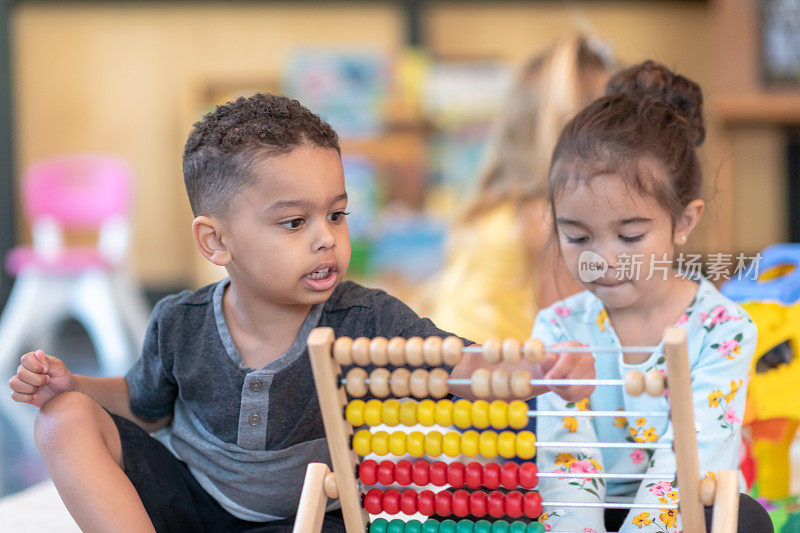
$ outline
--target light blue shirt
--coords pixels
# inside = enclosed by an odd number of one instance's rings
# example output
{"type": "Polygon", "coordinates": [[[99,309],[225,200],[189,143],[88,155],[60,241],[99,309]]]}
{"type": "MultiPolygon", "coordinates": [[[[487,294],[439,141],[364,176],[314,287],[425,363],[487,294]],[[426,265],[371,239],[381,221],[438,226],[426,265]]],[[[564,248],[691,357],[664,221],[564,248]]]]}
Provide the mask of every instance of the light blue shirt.
{"type": "MultiPolygon", "coordinates": [[[[694,300],[675,324],[686,329],[699,453],[700,476],[714,476],[721,469],[738,469],[741,428],[749,369],[756,343],[757,329],[743,309],[725,297],[703,278],[694,300]]],[[[676,465],[673,450],[605,449],[588,448],[537,448],[537,463],[541,472],[663,473],[666,480],[594,480],[583,478],[551,478],[539,480],[543,501],[560,502],[596,502],[619,497],[639,503],[653,503],[653,508],[631,510],[620,532],[672,532],[682,530],[677,511],[659,508],[659,504],[677,503],[677,487],[673,488],[676,465]]],[[[537,420],[537,441],[600,442],[672,442],[672,427],[667,417],[574,417],[566,413],[564,418],[542,417],[537,420]]],[[[620,346],[620,342],[599,299],[587,290],[542,310],[537,316],[532,335],[548,345],[573,339],[592,346],[620,346]]],[[[587,402],[566,402],[553,392],[537,397],[537,409],[576,411],[589,408],[596,410],[664,411],[669,406],[666,397],[628,396],[620,386],[598,386],[587,402]]],[[[546,507],[542,520],[554,531],[604,532],[603,509],[567,507],[546,507]]],[[[621,354],[595,353],[597,379],[621,379],[633,368],[645,372],[654,368],[666,372],[662,344],[647,360],[640,364],[626,364],[621,354]]]]}

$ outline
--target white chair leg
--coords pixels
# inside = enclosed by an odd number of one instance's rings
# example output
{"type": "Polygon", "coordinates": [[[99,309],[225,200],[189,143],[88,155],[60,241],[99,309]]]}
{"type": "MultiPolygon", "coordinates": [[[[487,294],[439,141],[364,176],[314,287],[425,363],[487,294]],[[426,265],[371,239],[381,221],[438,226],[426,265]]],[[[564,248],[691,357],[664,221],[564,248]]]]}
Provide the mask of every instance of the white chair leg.
{"type": "Polygon", "coordinates": [[[97,271],[84,274],[79,281],[75,289],[72,305],[76,317],[86,329],[94,345],[101,371],[105,375],[122,375],[130,368],[134,359],[130,339],[127,335],[119,308],[114,300],[110,278],[106,273],[97,271]]]}
{"type": "Polygon", "coordinates": [[[115,297],[122,314],[123,319],[137,349],[137,354],[141,348],[149,322],[151,309],[141,289],[130,274],[122,269],[112,275],[112,280],[115,297]]]}

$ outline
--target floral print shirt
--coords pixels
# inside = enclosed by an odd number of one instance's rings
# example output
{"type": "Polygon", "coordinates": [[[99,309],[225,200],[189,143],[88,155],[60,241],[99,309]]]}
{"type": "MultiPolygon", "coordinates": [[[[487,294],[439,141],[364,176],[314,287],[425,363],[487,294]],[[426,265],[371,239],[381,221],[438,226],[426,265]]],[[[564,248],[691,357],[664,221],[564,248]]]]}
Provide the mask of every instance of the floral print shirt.
{"type": "MultiPolygon", "coordinates": [[[[743,309],[725,297],[707,280],[701,278],[695,299],[675,324],[686,329],[701,474],[712,477],[720,469],[738,469],[741,427],[750,362],[756,345],[757,328],[743,309]]],[[[595,502],[620,498],[642,504],[652,504],[652,508],[638,508],[630,511],[620,532],[673,532],[682,530],[678,510],[661,508],[659,504],[678,503],[678,488],[675,484],[675,456],[671,449],[578,448],[537,448],[537,461],[540,472],[607,473],[643,473],[664,474],[664,479],[631,480],[587,478],[547,478],[539,480],[543,500],[554,502],[595,502]]],[[[672,442],[672,428],[667,416],[580,417],[570,413],[589,409],[607,411],[664,411],[668,406],[667,397],[629,396],[618,386],[598,386],[589,398],[580,402],[566,402],[553,392],[537,397],[537,410],[567,410],[564,417],[542,417],[537,419],[537,440],[584,442],[672,442]]],[[[621,346],[600,299],[587,290],[540,311],[531,334],[548,345],[567,340],[576,340],[592,346],[621,346]]],[[[603,509],[550,506],[540,518],[547,531],[604,531],[603,509]]],[[[621,354],[595,353],[597,379],[620,379],[631,369],[667,371],[662,346],[642,364],[626,364],[621,354]]]]}

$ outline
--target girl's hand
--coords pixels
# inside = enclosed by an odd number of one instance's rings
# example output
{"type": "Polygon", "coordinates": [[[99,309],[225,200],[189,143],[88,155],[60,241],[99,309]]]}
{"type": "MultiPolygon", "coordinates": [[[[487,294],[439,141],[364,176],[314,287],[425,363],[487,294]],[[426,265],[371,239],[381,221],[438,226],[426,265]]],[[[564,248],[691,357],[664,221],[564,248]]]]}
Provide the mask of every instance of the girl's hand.
{"type": "MultiPolygon", "coordinates": [[[[544,379],[596,379],[596,373],[593,354],[589,351],[578,353],[547,353],[541,366],[544,379]]],[[[563,386],[553,386],[547,387],[567,401],[579,401],[589,397],[594,390],[594,385],[567,385],[563,386]]],[[[550,348],[567,347],[582,347],[583,345],[576,341],[568,341],[555,344],[550,348]]]]}
{"type": "Polygon", "coordinates": [[[16,375],[9,380],[9,384],[12,390],[12,399],[21,403],[28,403],[40,408],[49,400],[60,393],[75,390],[74,377],[61,360],[55,357],[47,355],[40,349],[35,352],[29,352],[22,356],[16,375]]]}

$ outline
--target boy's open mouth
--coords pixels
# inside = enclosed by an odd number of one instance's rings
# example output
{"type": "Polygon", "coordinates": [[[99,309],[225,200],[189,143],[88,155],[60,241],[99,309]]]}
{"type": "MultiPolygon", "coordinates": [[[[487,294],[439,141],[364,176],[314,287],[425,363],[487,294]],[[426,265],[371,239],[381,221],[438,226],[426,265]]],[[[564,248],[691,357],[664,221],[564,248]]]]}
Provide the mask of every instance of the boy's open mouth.
{"type": "Polygon", "coordinates": [[[306,275],[307,278],[313,280],[320,280],[326,278],[330,274],[331,270],[330,268],[324,268],[320,270],[306,275]]]}
{"type": "Polygon", "coordinates": [[[323,291],[330,289],[336,282],[337,278],[338,268],[335,262],[330,261],[319,265],[315,268],[315,270],[302,277],[307,286],[314,290],[323,291]]]}

